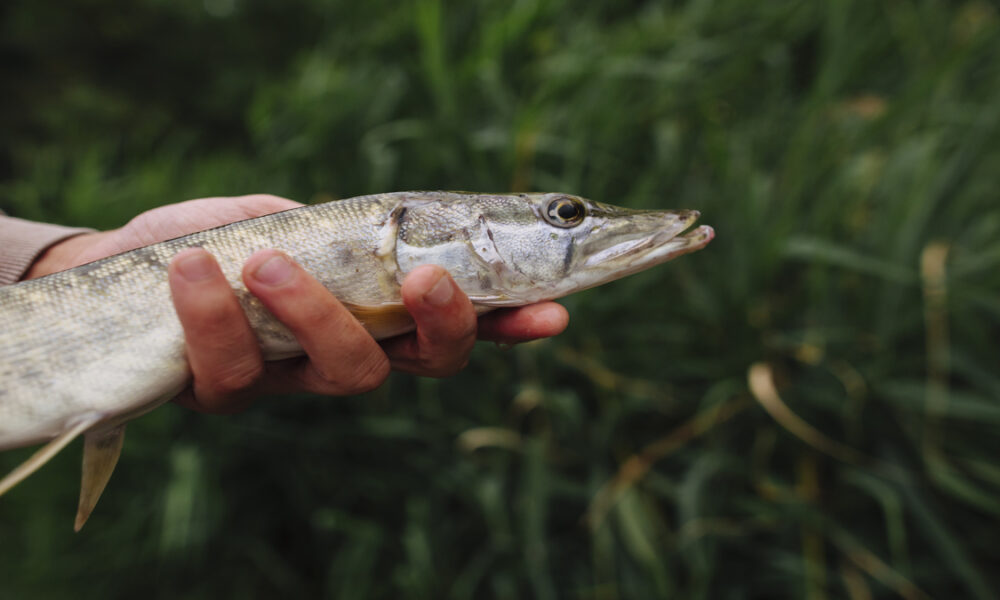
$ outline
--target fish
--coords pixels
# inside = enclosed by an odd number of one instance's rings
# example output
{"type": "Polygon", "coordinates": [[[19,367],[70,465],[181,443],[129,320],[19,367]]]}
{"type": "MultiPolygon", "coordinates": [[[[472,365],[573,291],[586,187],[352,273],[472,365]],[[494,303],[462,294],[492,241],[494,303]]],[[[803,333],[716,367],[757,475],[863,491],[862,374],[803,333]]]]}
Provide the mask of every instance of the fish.
{"type": "Polygon", "coordinates": [[[113,471],[122,450],[125,424],[176,396],[190,383],[183,332],[172,303],[167,276],[169,261],[181,250],[199,246],[214,254],[258,338],[265,360],[277,360],[303,354],[296,339],[247,289],[241,278],[242,265],[257,249],[274,248],[285,252],[314,276],[344,304],[376,340],[403,334],[416,327],[401,302],[400,285],[406,274],[424,263],[443,266],[469,298],[478,313],[554,299],[635,273],[704,247],[715,235],[711,226],[693,226],[700,215],[697,210],[640,210],[618,207],[563,193],[486,194],[463,192],[394,192],[308,205],[230,224],[125,252],[57,273],[0,288],[0,450],[45,443],[35,454],[0,481],[0,496],[27,477],[79,435],[84,438],[81,492],[74,528],[79,531],[92,512],[113,471]]]}

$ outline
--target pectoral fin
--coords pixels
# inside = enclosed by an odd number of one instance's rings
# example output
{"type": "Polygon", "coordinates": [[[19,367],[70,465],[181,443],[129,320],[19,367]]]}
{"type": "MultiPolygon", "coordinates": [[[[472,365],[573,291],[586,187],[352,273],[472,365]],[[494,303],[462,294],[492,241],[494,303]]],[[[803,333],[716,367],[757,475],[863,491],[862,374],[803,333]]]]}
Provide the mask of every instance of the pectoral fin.
{"type": "Polygon", "coordinates": [[[2,495],[34,472],[47,462],[76,437],[98,423],[103,416],[99,414],[86,415],[80,419],[71,427],[47,443],[28,459],[0,481],[0,495],[2,495]]]}
{"type": "Polygon", "coordinates": [[[386,304],[378,306],[365,306],[348,303],[343,304],[375,339],[382,339],[404,333],[414,329],[414,320],[403,304],[386,304]]]}
{"type": "Polygon", "coordinates": [[[86,522],[99,499],[119,459],[124,439],[125,425],[87,432],[84,437],[84,446],[81,489],[74,530],[78,532],[86,522]]]}

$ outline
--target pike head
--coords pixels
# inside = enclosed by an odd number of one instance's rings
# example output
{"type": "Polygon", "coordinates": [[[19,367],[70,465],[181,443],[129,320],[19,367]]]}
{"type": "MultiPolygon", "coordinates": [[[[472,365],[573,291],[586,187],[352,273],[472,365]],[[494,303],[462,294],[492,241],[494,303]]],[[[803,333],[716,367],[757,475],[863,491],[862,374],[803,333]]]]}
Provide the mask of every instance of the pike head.
{"type": "Polygon", "coordinates": [[[432,263],[446,267],[474,303],[486,306],[520,305],[557,298],[632,274],[704,247],[715,237],[711,226],[691,227],[701,214],[694,210],[635,210],[599,203],[572,195],[552,193],[539,194],[489,195],[442,192],[404,205],[407,209],[399,216],[396,256],[400,277],[419,264],[432,263]]]}

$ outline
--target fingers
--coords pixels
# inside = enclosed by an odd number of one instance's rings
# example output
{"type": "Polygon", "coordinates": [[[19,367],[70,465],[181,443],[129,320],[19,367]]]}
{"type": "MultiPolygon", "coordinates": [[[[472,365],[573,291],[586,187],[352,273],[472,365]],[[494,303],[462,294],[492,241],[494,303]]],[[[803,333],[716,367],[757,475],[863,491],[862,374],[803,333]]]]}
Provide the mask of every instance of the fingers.
{"type": "Polygon", "coordinates": [[[317,281],[282,253],[272,250],[257,252],[244,266],[244,280],[249,290],[294,334],[308,356],[304,359],[265,364],[256,338],[230,286],[212,256],[202,249],[195,248],[180,252],[170,264],[169,279],[176,310],[185,333],[188,360],[194,376],[192,389],[178,397],[178,402],[200,411],[218,413],[234,412],[244,408],[252,396],[267,390],[307,391],[328,395],[346,395],[370,390],[382,383],[389,373],[389,361],[379,346],[346,309],[317,281]]]}
{"type": "Polygon", "coordinates": [[[451,375],[462,369],[467,363],[477,335],[479,339],[508,343],[516,343],[557,335],[568,326],[568,313],[561,305],[549,302],[512,309],[503,309],[483,315],[477,322],[474,309],[467,297],[441,267],[429,265],[414,269],[404,281],[401,291],[404,303],[416,322],[416,333],[383,341],[383,346],[390,359],[394,369],[419,375],[439,377],[451,375]]]}
{"type": "Polygon", "coordinates": [[[178,398],[178,402],[196,410],[214,413],[234,412],[243,409],[249,401],[252,390],[263,374],[264,368],[258,343],[232,290],[213,257],[203,249],[193,248],[180,252],[172,261],[168,269],[170,285],[176,311],[184,331],[187,348],[187,357],[194,376],[193,389],[178,398]]]}
{"type": "Polygon", "coordinates": [[[417,328],[414,334],[399,337],[384,341],[383,346],[395,370],[426,376],[442,377],[454,374],[466,365],[475,342],[477,327],[476,314],[470,301],[443,268],[431,264],[416,268],[408,274],[402,285],[401,292],[404,304],[416,322],[417,328]]]}
{"type": "MultiPolygon", "coordinates": [[[[416,333],[383,341],[381,348],[348,310],[316,280],[287,256],[275,250],[261,250],[244,265],[243,278],[248,289],[299,341],[308,358],[264,364],[258,342],[231,288],[212,256],[197,247],[179,253],[170,265],[169,279],[177,313],[185,332],[188,359],[195,379],[191,391],[178,401],[205,412],[231,412],[243,408],[253,394],[270,389],[276,391],[307,391],[329,395],[355,394],[375,388],[385,380],[391,366],[403,372],[438,377],[454,374],[466,365],[477,335],[477,315],[470,301],[442,267],[427,265],[410,272],[401,289],[403,301],[417,325],[416,333]]],[[[478,322],[479,338],[514,343],[559,334],[569,322],[565,308],[552,302],[486,314],[478,322]]]]}
{"type": "Polygon", "coordinates": [[[283,391],[298,389],[329,395],[343,395],[359,393],[373,389],[384,381],[390,370],[389,361],[382,349],[347,309],[314,278],[284,254],[275,250],[260,250],[249,259],[243,268],[243,279],[247,287],[279,321],[289,328],[302,346],[308,357],[305,361],[284,361],[268,365],[268,375],[272,385],[283,391]]]}
{"type": "Polygon", "coordinates": [[[569,314],[564,307],[554,302],[544,302],[518,308],[502,309],[483,315],[479,321],[479,339],[511,344],[558,335],[568,326],[569,314]]]}

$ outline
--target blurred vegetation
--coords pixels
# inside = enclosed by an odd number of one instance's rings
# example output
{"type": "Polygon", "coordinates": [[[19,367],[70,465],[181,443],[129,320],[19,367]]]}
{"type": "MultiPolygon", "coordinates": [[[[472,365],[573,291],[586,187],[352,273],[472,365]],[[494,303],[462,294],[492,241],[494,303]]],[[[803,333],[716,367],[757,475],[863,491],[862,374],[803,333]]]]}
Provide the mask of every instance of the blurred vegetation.
{"type": "MultiPolygon", "coordinates": [[[[8,0],[0,6],[0,209],[28,218],[109,229],[150,207],[195,197],[269,192],[309,202],[403,189],[560,190],[630,207],[697,207],[719,235],[706,250],[661,268],[565,299],[574,321],[562,337],[505,351],[482,344],[465,373],[440,382],[397,375],[375,393],[350,399],[273,398],[236,417],[209,417],[168,406],[132,424],[117,474],[83,533],[72,533],[80,449],[76,445],[0,501],[0,598],[408,597],[413,598],[994,598],[999,585],[1000,466],[1000,16],[992,3],[900,0],[567,2],[563,0],[369,2],[228,0],[8,0]]],[[[31,453],[20,449],[0,456],[5,471],[31,453]]]]}

